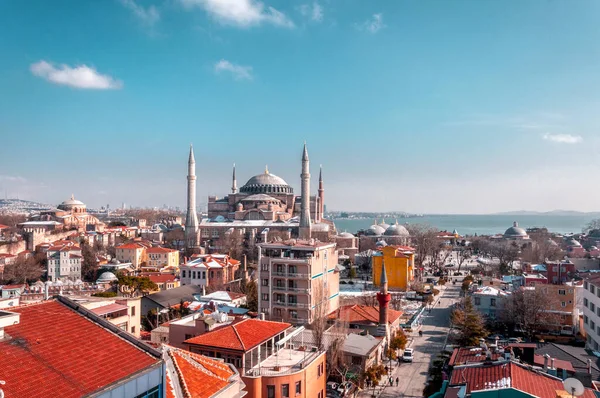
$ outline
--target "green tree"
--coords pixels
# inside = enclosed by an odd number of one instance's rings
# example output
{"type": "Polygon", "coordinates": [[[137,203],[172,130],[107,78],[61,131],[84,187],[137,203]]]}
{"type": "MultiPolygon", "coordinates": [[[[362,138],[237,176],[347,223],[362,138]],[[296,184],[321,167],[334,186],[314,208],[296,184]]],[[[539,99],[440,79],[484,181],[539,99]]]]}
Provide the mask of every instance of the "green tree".
{"type": "Polygon", "coordinates": [[[246,283],[242,289],[242,293],[246,294],[247,303],[245,307],[250,311],[254,312],[258,312],[258,290],[257,285],[255,281],[250,280],[246,283]]]}
{"type": "Polygon", "coordinates": [[[355,267],[350,266],[349,273],[348,271],[348,276],[351,280],[356,278],[357,276],[357,272],[355,267]]]}
{"type": "Polygon", "coordinates": [[[158,290],[158,286],[147,277],[142,277],[130,276],[120,271],[117,275],[117,283],[120,288],[124,286],[128,292],[132,296],[136,296],[140,294],[145,295],[153,291],[158,290]]]}
{"type": "Polygon", "coordinates": [[[391,341],[390,344],[390,348],[394,350],[402,349],[403,350],[406,346],[407,342],[407,338],[403,331],[401,329],[394,337],[391,341]]]}
{"type": "Polygon", "coordinates": [[[488,333],[485,327],[485,323],[482,316],[474,307],[471,298],[467,295],[462,302],[460,307],[455,309],[452,313],[451,318],[452,322],[458,333],[456,337],[457,343],[462,346],[478,346],[480,338],[485,338],[488,333]]]}

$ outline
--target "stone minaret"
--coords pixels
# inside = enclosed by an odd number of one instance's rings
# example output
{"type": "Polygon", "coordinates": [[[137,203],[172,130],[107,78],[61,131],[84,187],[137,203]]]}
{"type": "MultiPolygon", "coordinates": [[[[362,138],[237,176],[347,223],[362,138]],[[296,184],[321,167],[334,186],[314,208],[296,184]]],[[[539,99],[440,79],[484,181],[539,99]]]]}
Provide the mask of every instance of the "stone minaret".
{"type": "Polygon", "coordinates": [[[388,292],[388,282],[386,272],[385,264],[382,259],[382,267],[380,279],[380,291],[377,295],[377,299],[379,303],[379,325],[388,325],[388,306],[391,296],[388,292]]]}
{"type": "Polygon", "coordinates": [[[318,220],[322,222],[324,211],[324,189],[322,175],[322,166],[320,166],[319,179],[318,193],[319,205],[319,209],[318,220]]]}
{"type": "Polygon", "coordinates": [[[306,144],[305,142],[303,151],[302,160],[301,187],[301,211],[299,227],[299,239],[311,239],[311,228],[310,205],[310,184],[309,161],[306,144]]]}
{"type": "Polygon", "coordinates": [[[191,145],[188,163],[188,174],[187,178],[188,182],[187,193],[187,211],[185,228],[186,249],[194,248],[199,246],[198,233],[199,226],[196,208],[196,186],[195,163],[193,148],[191,145]]]}
{"type": "Polygon", "coordinates": [[[231,192],[234,194],[238,193],[237,192],[237,186],[236,173],[235,162],[233,165],[232,183],[231,192]]]}

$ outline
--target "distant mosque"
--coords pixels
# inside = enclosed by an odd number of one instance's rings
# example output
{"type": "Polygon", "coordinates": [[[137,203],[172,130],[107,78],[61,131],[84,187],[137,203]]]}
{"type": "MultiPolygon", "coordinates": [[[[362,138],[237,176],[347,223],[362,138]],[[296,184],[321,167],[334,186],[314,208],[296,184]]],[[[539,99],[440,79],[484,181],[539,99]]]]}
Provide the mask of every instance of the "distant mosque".
{"type": "Polygon", "coordinates": [[[238,191],[235,164],[232,173],[231,193],[223,198],[208,196],[208,217],[199,222],[196,211],[196,190],[195,161],[193,148],[190,148],[188,167],[188,201],[186,223],[186,240],[188,249],[208,248],[212,250],[224,250],[227,238],[236,235],[251,243],[258,243],[280,238],[284,240],[292,238],[309,239],[314,238],[324,242],[330,241],[336,232],[334,222],[323,217],[325,195],[322,173],[320,169],[318,191],[317,195],[310,196],[310,177],[308,151],[305,143],[301,160],[301,195],[296,196],[292,187],[282,178],[272,173],[266,167],[264,172],[250,178],[238,191]]]}

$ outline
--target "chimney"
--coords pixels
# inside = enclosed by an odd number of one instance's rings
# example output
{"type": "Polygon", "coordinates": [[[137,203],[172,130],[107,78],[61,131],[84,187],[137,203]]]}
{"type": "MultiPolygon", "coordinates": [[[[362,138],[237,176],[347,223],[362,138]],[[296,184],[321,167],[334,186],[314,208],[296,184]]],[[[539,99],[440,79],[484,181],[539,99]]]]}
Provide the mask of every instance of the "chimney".
{"type": "Polygon", "coordinates": [[[49,298],[49,287],[48,283],[44,283],[44,300],[48,300],[49,298]]]}
{"type": "Polygon", "coordinates": [[[206,292],[205,285],[202,285],[202,296],[205,296],[206,294],[206,292]]]}
{"type": "Polygon", "coordinates": [[[265,314],[266,313],[262,312],[260,314],[260,320],[265,320],[265,314]]]}
{"type": "Polygon", "coordinates": [[[544,363],[543,367],[544,371],[547,371],[548,369],[548,361],[550,357],[549,354],[545,354],[544,357],[544,363]]]}
{"type": "Polygon", "coordinates": [[[555,358],[551,358],[551,363],[550,365],[551,369],[555,369],[555,358]]]}
{"type": "Polygon", "coordinates": [[[587,373],[590,374],[591,374],[591,363],[592,365],[591,359],[588,359],[587,362],[587,373]]]}

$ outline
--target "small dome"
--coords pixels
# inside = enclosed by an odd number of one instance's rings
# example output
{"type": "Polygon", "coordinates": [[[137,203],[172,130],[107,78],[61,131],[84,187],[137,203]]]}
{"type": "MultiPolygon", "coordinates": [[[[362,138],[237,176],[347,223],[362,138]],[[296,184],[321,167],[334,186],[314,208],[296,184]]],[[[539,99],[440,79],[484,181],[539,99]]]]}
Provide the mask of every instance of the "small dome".
{"type": "Polygon", "coordinates": [[[409,233],[407,229],[404,226],[400,225],[396,222],[397,223],[390,226],[385,230],[384,235],[389,236],[396,236],[409,237],[409,233]]]}
{"type": "Polygon", "coordinates": [[[338,237],[343,238],[352,238],[356,237],[352,234],[348,232],[344,232],[340,234],[339,233],[338,237]]]}
{"type": "Polygon", "coordinates": [[[574,239],[570,239],[567,243],[568,246],[579,247],[583,246],[581,244],[581,243],[574,239]]]}
{"type": "Polygon", "coordinates": [[[377,224],[380,226],[385,230],[385,229],[389,228],[390,225],[386,223],[384,219],[382,219],[381,223],[377,224]]]}
{"type": "Polygon", "coordinates": [[[223,215],[220,215],[216,216],[213,220],[213,222],[224,222],[226,221],[225,217],[221,216],[223,215]]]}
{"type": "Polygon", "coordinates": [[[509,228],[505,231],[504,236],[505,238],[526,237],[527,237],[527,233],[524,229],[519,227],[517,222],[514,222],[512,227],[509,228]]]}
{"type": "Polygon", "coordinates": [[[388,245],[384,240],[380,240],[376,242],[376,247],[384,247],[388,245]]]}
{"type": "Polygon", "coordinates": [[[109,272],[105,272],[100,275],[96,282],[99,283],[103,283],[115,281],[117,280],[117,278],[113,273],[109,272]]]}
{"type": "Polygon", "coordinates": [[[385,230],[384,228],[378,225],[371,225],[365,232],[365,234],[369,236],[379,236],[384,234],[385,230]]]}

